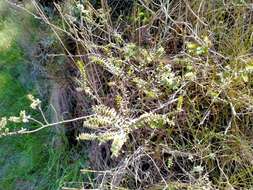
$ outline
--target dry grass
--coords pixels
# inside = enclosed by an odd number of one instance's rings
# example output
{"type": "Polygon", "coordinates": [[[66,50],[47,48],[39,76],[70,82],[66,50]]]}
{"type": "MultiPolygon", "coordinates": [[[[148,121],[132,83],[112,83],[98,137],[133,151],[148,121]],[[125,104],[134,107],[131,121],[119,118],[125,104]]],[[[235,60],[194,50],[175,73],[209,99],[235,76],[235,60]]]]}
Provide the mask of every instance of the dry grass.
{"type": "MultiPolygon", "coordinates": [[[[78,97],[90,97],[89,104],[76,104],[75,115],[79,116],[84,108],[94,115],[83,123],[85,128],[78,126],[78,132],[89,131],[90,135],[83,132],[79,139],[98,140],[91,144],[91,161],[91,170],[83,170],[83,172],[94,172],[96,176],[96,186],[101,189],[229,189],[248,189],[252,187],[252,134],[251,130],[252,120],[252,72],[253,68],[252,51],[252,4],[241,1],[190,1],[186,0],[174,1],[134,1],[128,4],[129,9],[122,12],[120,6],[116,7],[117,0],[102,0],[94,4],[88,1],[82,4],[72,1],[53,5],[55,17],[49,17],[38,3],[32,0],[39,16],[51,28],[62,47],[61,52],[51,53],[46,55],[56,60],[62,56],[73,71],[68,76],[78,97]],[[102,106],[103,111],[94,109],[95,104],[102,106]]],[[[54,66],[48,65],[47,70],[54,66]]]]}

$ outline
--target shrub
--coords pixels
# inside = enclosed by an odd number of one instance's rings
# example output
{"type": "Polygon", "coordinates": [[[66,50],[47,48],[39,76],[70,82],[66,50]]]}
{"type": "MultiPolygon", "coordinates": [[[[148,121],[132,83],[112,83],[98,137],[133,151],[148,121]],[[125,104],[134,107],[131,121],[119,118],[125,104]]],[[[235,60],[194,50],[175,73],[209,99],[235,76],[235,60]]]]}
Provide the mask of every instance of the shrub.
{"type": "MultiPolygon", "coordinates": [[[[91,104],[91,114],[56,123],[49,124],[43,115],[43,111],[38,107],[44,121],[37,121],[21,112],[18,121],[34,121],[42,126],[34,131],[23,130],[16,132],[5,131],[6,118],[2,119],[2,126],[5,135],[34,132],[38,130],[58,124],[62,124],[84,119],[83,126],[78,127],[80,132],[77,140],[99,141],[92,144],[92,149],[109,145],[110,149],[103,149],[107,153],[101,153],[99,148],[91,160],[95,160],[90,166],[97,175],[97,186],[103,189],[127,188],[132,189],[163,189],[168,188],[185,189],[229,189],[248,188],[252,187],[252,149],[250,145],[251,132],[252,96],[251,92],[252,64],[252,25],[250,4],[242,1],[184,1],[144,1],[140,0],[133,3],[131,11],[125,12],[120,16],[112,14],[113,9],[107,1],[102,1],[94,7],[88,0],[82,3],[70,2],[56,6],[62,25],[58,26],[49,22],[36,3],[36,7],[42,19],[50,26],[59,39],[66,55],[77,72],[73,84],[78,92],[84,97],[89,95],[91,104]],[[62,36],[71,38],[75,42],[75,46],[69,52],[66,42],[62,36]]],[[[31,98],[33,106],[36,99],[31,98]]]]}

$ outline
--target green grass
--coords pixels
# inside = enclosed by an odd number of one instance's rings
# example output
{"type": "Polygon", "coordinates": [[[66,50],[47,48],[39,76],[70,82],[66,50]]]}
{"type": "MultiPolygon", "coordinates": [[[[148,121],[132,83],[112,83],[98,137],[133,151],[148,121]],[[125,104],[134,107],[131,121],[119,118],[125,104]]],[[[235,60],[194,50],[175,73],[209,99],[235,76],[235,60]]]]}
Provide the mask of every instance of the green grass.
{"type": "Polygon", "coordinates": [[[12,190],[15,189],[39,189],[37,190],[50,189],[55,190],[60,188],[65,182],[79,182],[83,179],[80,173],[81,166],[82,168],[86,160],[82,159],[73,160],[70,156],[72,153],[64,147],[57,149],[53,149],[49,141],[49,133],[46,131],[36,135],[25,136],[14,138],[5,138],[0,140],[0,151],[1,155],[0,162],[0,189],[12,190]]]}
{"type": "MultiPolygon", "coordinates": [[[[77,157],[74,159],[75,152],[68,149],[67,143],[63,143],[57,147],[52,146],[53,137],[55,134],[49,129],[32,135],[19,136],[15,137],[6,137],[0,139],[0,190],[27,190],[31,189],[42,190],[46,190],[50,189],[54,190],[58,189],[66,182],[75,182],[82,181],[80,170],[83,166],[85,162],[85,158],[81,158],[77,157]]],[[[17,28],[17,24],[13,20],[13,15],[7,16],[0,18],[0,88],[0,117],[5,116],[18,115],[19,111],[25,109],[29,110],[29,103],[26,96],[29,92],[18,80],[20,75],[23,75],[27,72],[25,64],[27,61],[22,49],[18,43],[19,32],[17,28]]],[[[23,126],[16,124],[9,127],[12,128],[19,128],[23,126]]],[[[66,137],[54,137],[55,138],[63,139],[66,137]]],[[[2,3],[0,3],[0,11],[1,9],[2,3]]]]}

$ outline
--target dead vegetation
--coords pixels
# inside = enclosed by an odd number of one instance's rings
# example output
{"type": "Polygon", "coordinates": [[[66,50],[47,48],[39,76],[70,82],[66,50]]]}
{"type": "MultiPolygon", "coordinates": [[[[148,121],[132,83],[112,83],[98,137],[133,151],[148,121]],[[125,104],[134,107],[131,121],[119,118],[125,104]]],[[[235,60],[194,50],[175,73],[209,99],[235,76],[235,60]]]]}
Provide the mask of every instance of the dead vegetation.
{"type": "Polygon", "coordinates": [[[94,183],[88,188],[109,189],[248,189],[253,186],[252,173],[253,164],[252,135],[252,73],[253,69],[252,48],[252,4],[245,1],[208,1],[194,0],[164,1],[160,0],[146,1],[142,0],[130,1],[105,0],[97,1],[83,1],[49,2],[56,15],[51,16],[43,10],[43,5],[32,0],[38,16],[50,27],[56,37],[57,47],[49,47],[55,52],[45,52],[46,56],[44,68],[62,84],[64,89],[59,98],[63,101],[61,114],[69,111],[70,115],[66,119],[86,115],[94,114],[84,121],[75,124],[71,139],[86,140],[90,141],[90,168],[84,168],[82,172],[95,174],[94,183]]]}

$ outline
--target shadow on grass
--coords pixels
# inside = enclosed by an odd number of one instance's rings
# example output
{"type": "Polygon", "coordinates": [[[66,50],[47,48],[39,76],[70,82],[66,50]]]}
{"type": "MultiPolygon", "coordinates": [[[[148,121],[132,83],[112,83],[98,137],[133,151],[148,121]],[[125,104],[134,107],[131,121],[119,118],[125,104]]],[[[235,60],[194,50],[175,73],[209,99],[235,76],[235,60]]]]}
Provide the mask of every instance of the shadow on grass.
{"type": "MultiPolygon", "coordinates": [[[[74,156],[75,152],[68,149],[68,145],[63,143],[62,145],[56,148],[52,146],[52,140],[55,134],[53,134],[51,130],[47,130],[31,135],[12,137],[5,137],[0,139],[0,189],[11,190],[25,190],[34,189],[38,190],[47,189],[59,189],[64,182],[79,182],[83,181],[80,172],[81,166],[82,168],[86,160],[74,156]]],[[[29,103],[26,97],[28,90],[19,82],[19,76],[26,74],[25,66],[26,58],[22,48],[18,45],[19,30],[17,21],[12,21],[13,15],[6,15],[0,17],[0,92],[0,117],[5,116],[18,115],[21,110],[25,109],[29,109],[29,103]]],[[[23,126],[15,124],[17,125],[11,125],[10,128],[19,128],[23,126]]],[[[0,11],[3,6],[0,2],[0,11]]]]}

